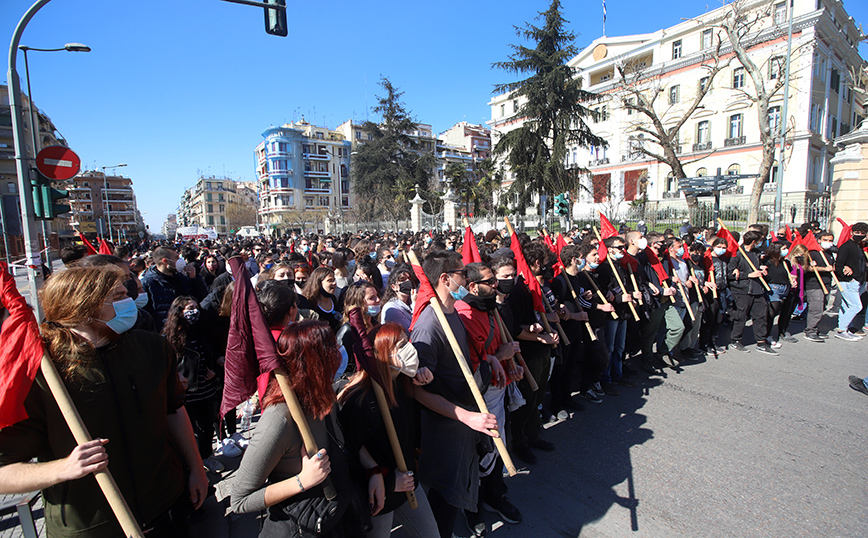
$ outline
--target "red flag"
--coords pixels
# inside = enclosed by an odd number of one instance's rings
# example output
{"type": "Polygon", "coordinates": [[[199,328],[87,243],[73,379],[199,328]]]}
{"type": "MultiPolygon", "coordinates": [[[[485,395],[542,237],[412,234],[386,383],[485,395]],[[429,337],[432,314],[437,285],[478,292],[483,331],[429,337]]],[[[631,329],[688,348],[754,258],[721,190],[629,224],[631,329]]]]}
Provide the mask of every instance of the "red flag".
{"type": "Polygon", "coordinates": [[[793,235],[791,230],[789,226],[785,224],[785,237],[788,242],[792,243],[793,239],[793,235]]]}
{"type": "Polygon", "coordinates": [[[730,257],[735,256],[738,251],[738,244],[730,233],[726,228],[722,227],[716,233],[717,237],[724,238],[727,242],[727,253],[730,257]]]}
{"type": "Polygon", "coordinates": [[[431,299],[436,296],[435,292],[421,266],[413,264],[412,266],[417,278],[420,282],[420,287],[417,293],[410,329],[413,328],[423,310],[427,307],[431,299]]]}
{"type": "Polygon", "coordinates": [[[99,244],[99,249],[98,254],[112,255],[112,250],[109,245],[105,240],[101,238],[99,244]]]}
{"type": "Polygon", "coordinates": [[[519,243],[517,234],[513,233],[511,237],[511,243],[510,248],[515,255],[517,272],[522,276],[531,293],[533,299],[534,309],[539,312],[545,312],[542,300],[542,291],[539,283],[529,267],[525,258],[520,244],[519,243]]]}
{"type": "Polygon", "coordinates": [[[625,269],[629,267],[632,272],[636,272],[638,270],[639,264],[638,260],[631,255],[625,251],[624,256],[620,261],[621,266],[625,269]]]}
{"type": "Polygon", "coordinates": [[[663,267],[662,263],[652,248],[646,248],[644,251],[647,257],[650,264],[657,274],[661,284],[670,277],[669,276],[663,267]]]}
{"type": "Polygon", "coordinates": [[[800,243],[804,246],[810,251],[822,251],[812,231],[808,231],[807,233],[800,243]]]}
{"type": "MultiPolygon", "coordinates": [[[[559,233],[555,243],[551,248],[552,248],[556,255],[557,260],[553,268],[554,270],[554,276],[557,277],[565,267],[560,257],[560,254],[564,246],[566,246],[566,242],[561,234],[559,233]]],[[[549,238],[549,244],[551,241],[549,238]]]]}
{"type": "Polygon", "coordinates": [[[559,232],[558,235],[556,239],[555,247],[556,253],[557,253],[559,257],[562,250],[567,244],[565,239],[559,232]]]}
{"type": "Polygon", "coordinates": [[[837,221],[841,224],[843,228],[839,236],[837,245],[839,248],[847,241],[852,237],[851,226],[846,224],[847,223],[840,218],[837,218],[837,221]]]}
{"type": "Polygon", "coordinates": [[[87,255],[92,255],[98,253],[95,247],[79,232],[77,234],[79,238],[83,243],[87,250],[87,255]]]}
{"type": "Polygon", "coordinates": [[[551,251],[557,253],[557,250],[548,233],[544,233],[543,235],[543,239],[545,243],[549,248],[551,251]]]}
{"type": "Polygon", "coordinates": [[[713,269],[712,251],[711,247],[705,250],[703,256],[702,261],[706,271],[710,273],[713,269]]]}
{"type": "Polygon", "coordinates": [[[474,235],[470,227],[466,226],[462,247],[462,255],[463,263],[466,265],[470,263],[477,263],[482,261],[474,235]]]}
{"type": "Polygon", "coordinates": [[[260,306],[247,272],[243,268],[243,260],[239,255],[228,260],[235,279],[230,324],[224,367],[225,371],[224,391],[220,411],[221,416],[248,398],[257,390],[264,396],[268,380],[268,375],[272,370],[282,367],[282,362],[277,352],[275,342],[260,306]]]}
{"type": "Polygon", "coordinates": [[[601,265],[607,256],[607,249],[604,243],[604,240],[612,236],[617,235],[617,231],[611,223],[601,211],[600,214],[600,221],[601,225],[600,234],[601,239],[598,248],[598,252],[601,265]]]}
{"type": "Polygon", "coordinates": [[[39,368],[43,354],[43,347],[36,319],[31,308],[17,290],[15,279],[7,270],[7,265],[0,261],[0,304],[9,311],[9,316],[2,325],[0,332],[0,430],[27,418],[24,403],[39,368]]]}

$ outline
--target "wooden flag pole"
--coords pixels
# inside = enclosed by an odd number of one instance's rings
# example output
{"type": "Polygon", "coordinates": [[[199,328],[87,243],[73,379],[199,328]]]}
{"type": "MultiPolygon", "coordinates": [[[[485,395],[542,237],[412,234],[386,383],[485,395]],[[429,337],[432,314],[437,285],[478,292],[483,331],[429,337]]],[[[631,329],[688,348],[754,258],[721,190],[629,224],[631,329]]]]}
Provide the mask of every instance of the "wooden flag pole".
{"type": "MultiPolygon", "coordinates": [[[[298,428],[300,433],[309,458],[313,458],[319,449],[303,411],[299,401],[291,386],[287,374],[283,368],[274,369],[274,373],[288,407],[293,420],[298,428]]],[[[332,500],[336,498],[337,494],[329,476],[323,483],[324,486],[323,491],[327,499],[332,500]]]]}
{"type": "MultiPolygon", "coordinates": [[[[397,470],[403,473],[407,473],[407,467],[390,411],[388,402],[383,389],[377,382],[371,379],[372,386],[379,406],[392,450],[395,458],[397,470]]],[[[405,492],[410,508],[415,510],[418,506],[418,502],[415,495],[415,490],[405,492]]]]}
{"type": "MultiPolygon", "coordinates": [[[[527,365],[521,353],[517,352],[515,355],[518,361],[519,366],[523,368],[525,372],[525,377],[527,380],[533,392],[538,391],[539,387],[532,374],[531,375],[527,365]]],[[[514,340],[510,333],[506,329],[506,327],[498,310],[495,308],[494,313],[498,325],[501,338],[504,342],[512,343],[514,340]]]]}
{"type": "MultiPolygon", "coordinates": [[[[604,296],[591,275],[590,274],[587,278],[592,287],[599,297],[604,304],[609,304],[608,300],[604,296]]],[[[610,314],[612,315],[613,319],[618,319],[617,313],[613,310],[610,314]]]]}
{"type": "Polygon", "coordinates": [[[716,286],[712,289],[712,294],[714,299],[718,299],[718,295],[717,288],[715,272],[714,262],[712,259],[712,264],[711,271],[709,271],[709,275],[712,283],[716,286]]]}
{"type": "MultiPolygon", "coordinates": [[[[549,322],[546,316],[547,312],[551,311],[551,307],[547,304],[547,300],[543,297],[540,298],[544,308],[544,312],[539,313],[543,327],[545,328],[546,332],[551,333],[555,332],[549,322]]],[[[559,323],[555,322],[561,341],[565,345],[571,345],[559,323]]],[[[504,219],[510,235],[514,235],[514,230],[508,218],[505,215],[504,219]]]]}
{"type": "MultiPolygon", "coordinates": [[[[698,302],[703,304],[702,292],[701,290],[697,289],[698,302]]],[[[691,274],[697,281],[698,282],[695,271],[693,267],[691,267],[690,270],[691,274]]],[[[699,286],[699,284],[696,285],[699,286]]]]}
{"type": "MultiPolygon", "coordinates": [[[[833,282],[836,284],[840,292],[843,293],[843,290],[840,282],[834,270],[831,273],[833,282]]],[[[824,251],[820,250],[821,257],[822,257],[827,267],[831,265],[826,257],[824,251]]],[[[822,284],[822,280],[819,278],[819,274],[816,275],[822,284]]],[[[816,267],[815,270],[816,273],[816,267]]],[[[827,293],[829,292],[824,292],[827,293]]]]}
{"type": "MultiPolygon", "coordinates": [[[[638,292],[640,291],[638,287],[637,281],[631,264],[627,263],[627,268],[630,276],[631,282],[634,288],[634,291],[638,292]]],[[[641,295],[637,300],[639,305],[642,306],[643,302],[641,295]]]]}
{"type": "MultiPolygon", "coordinates": [[[[616,269],[614,262],[611,257],[607,256],[607,260],[623,294],[628,295],[627,290],[619,274],[616,269]]],[[[630,308],[634,318],[634,320],[638,322],[640,319],[633,303],[631,299],[631,301],[627,303],[630,308]]],[[[595,225],[593,228],[598,239],[602,244],[603,240],[595,225]]]]}
{"type": "MultiPolygon", "coordinates": [[[[488,413],[488,409],[476,383],[463,353],[443,311],[439,297],[435,294],[428,303],[434,311],[456,357],[459,366],[468,384],[477,406],[481,413],[488,413]]],[[[517,472],[512,460],[500,435],[498,430],[492,430],[498,435],[492,439],[510,475],[515,476],[517,472]]],[[[417,257],[411,249],[407,252],[412,265],[421,267],[417,257]]]]}
{"type": "MultiPolygon", "coordinates": [[[[739,251],[745,259],[754,272],[759,270],[757,268],[746,254],[741,245],[737,245],[739,251]]],[[[771,291],[769,286],[765,279],[760,274],[759,279],[763,285],[766,291],[771,291]]],[[[719,225],[723,228],[728,230],[721,219],[718,219],[719,225]]]]}
{"type": "MultiPolygon", "coordinates": [[[[92,439],[78,411],[75,407],[64,383],[50,357],[44,352],[41,361],[41,370],[48,386],[75,440],[78,445],[91,441],[92,439]]],[[[93,473],[99,486],[106,498],[125,535],[129,538],[145,538],[140,526],[136,521],[130,509],[108,469],[93,473]]]]}
{"type": "MultiPolygon", "coordinates": [[[[576,293],[569,278],[570,275],[566,272],[566,268],[564,268],[565,280],[572,296],[575,304],[577,308],[580,312],[583,312],[583,309],[579,301],[576,293]]],[[[588,320],[584,322],[590,337],[592,341],[596,341],[597,338],[588,320]]]]}

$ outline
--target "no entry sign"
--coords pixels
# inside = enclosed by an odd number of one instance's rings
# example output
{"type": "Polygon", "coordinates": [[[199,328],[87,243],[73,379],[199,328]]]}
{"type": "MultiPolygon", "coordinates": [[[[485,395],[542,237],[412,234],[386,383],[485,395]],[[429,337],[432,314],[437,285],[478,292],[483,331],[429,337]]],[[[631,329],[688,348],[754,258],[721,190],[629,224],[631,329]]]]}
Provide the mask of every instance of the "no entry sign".
{"type": "Polygon", "coordinates": [[[80,170],[80,159],[75,152],[65,146],[48,146],[38,153],[36,160],[36,165],[39,172],[49,179],[60,181],[69,179],[75,176],[80,170]]]}

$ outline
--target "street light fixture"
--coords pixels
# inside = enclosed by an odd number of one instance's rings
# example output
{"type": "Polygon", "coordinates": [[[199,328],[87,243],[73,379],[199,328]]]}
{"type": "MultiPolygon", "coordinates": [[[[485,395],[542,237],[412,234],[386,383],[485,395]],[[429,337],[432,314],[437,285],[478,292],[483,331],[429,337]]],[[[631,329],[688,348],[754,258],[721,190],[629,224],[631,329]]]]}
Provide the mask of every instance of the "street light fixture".
{"type": "Polygon", "coordinates": [[[127,166],[126,162],[112,166],[105,166],[101,167],[103,172],[104,180],[103,193],[104,204],[105,202],[104,210],[109,232],[109,240],[113,243],[113,234],[112,230],[110,212],[107,188],[107,180],[106,169],[114,169],[127,166]]]}
{"type": "MultiPolygon", "coordinates": [[[[61,48],[52,48],[50,49],[29,47],[21,44],[18,49],[22,51],[24,55],[25,73],[27,89],[27,93],[30,101],[31,131],[31,137],[34,155],[34,159],[40,150],[40,142],[38,134],[39,128],[37,115],[35,109],[29,74],[29,67],[27,53],[28,51],[47,52],[65,51],[74,52],[91,52],[90,47],[80,43],[67,43],[61,48]]],[[[51,262],[49,244],[49,225],[46,220],[42,220],[41,224],[43,237],[43,244],[46,260],[46,265],[51,269],[51,262]]]]}

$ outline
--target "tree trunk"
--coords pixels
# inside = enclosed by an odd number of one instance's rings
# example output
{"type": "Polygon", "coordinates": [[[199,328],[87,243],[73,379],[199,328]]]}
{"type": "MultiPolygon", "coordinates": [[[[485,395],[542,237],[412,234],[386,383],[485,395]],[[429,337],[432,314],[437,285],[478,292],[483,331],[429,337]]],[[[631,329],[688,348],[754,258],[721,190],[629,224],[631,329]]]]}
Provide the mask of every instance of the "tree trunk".
{"type": "Polygon", "coordinates": [[[748,225],[757,223],[759,219],[759,211],[763,190],[763,186],[768,182],[770,173],[774,159],[774,148],[772,143],[771,151],[764,150],[762,159],[758,173],[758,177],[755,179],[749,202],[748,225]]]}

